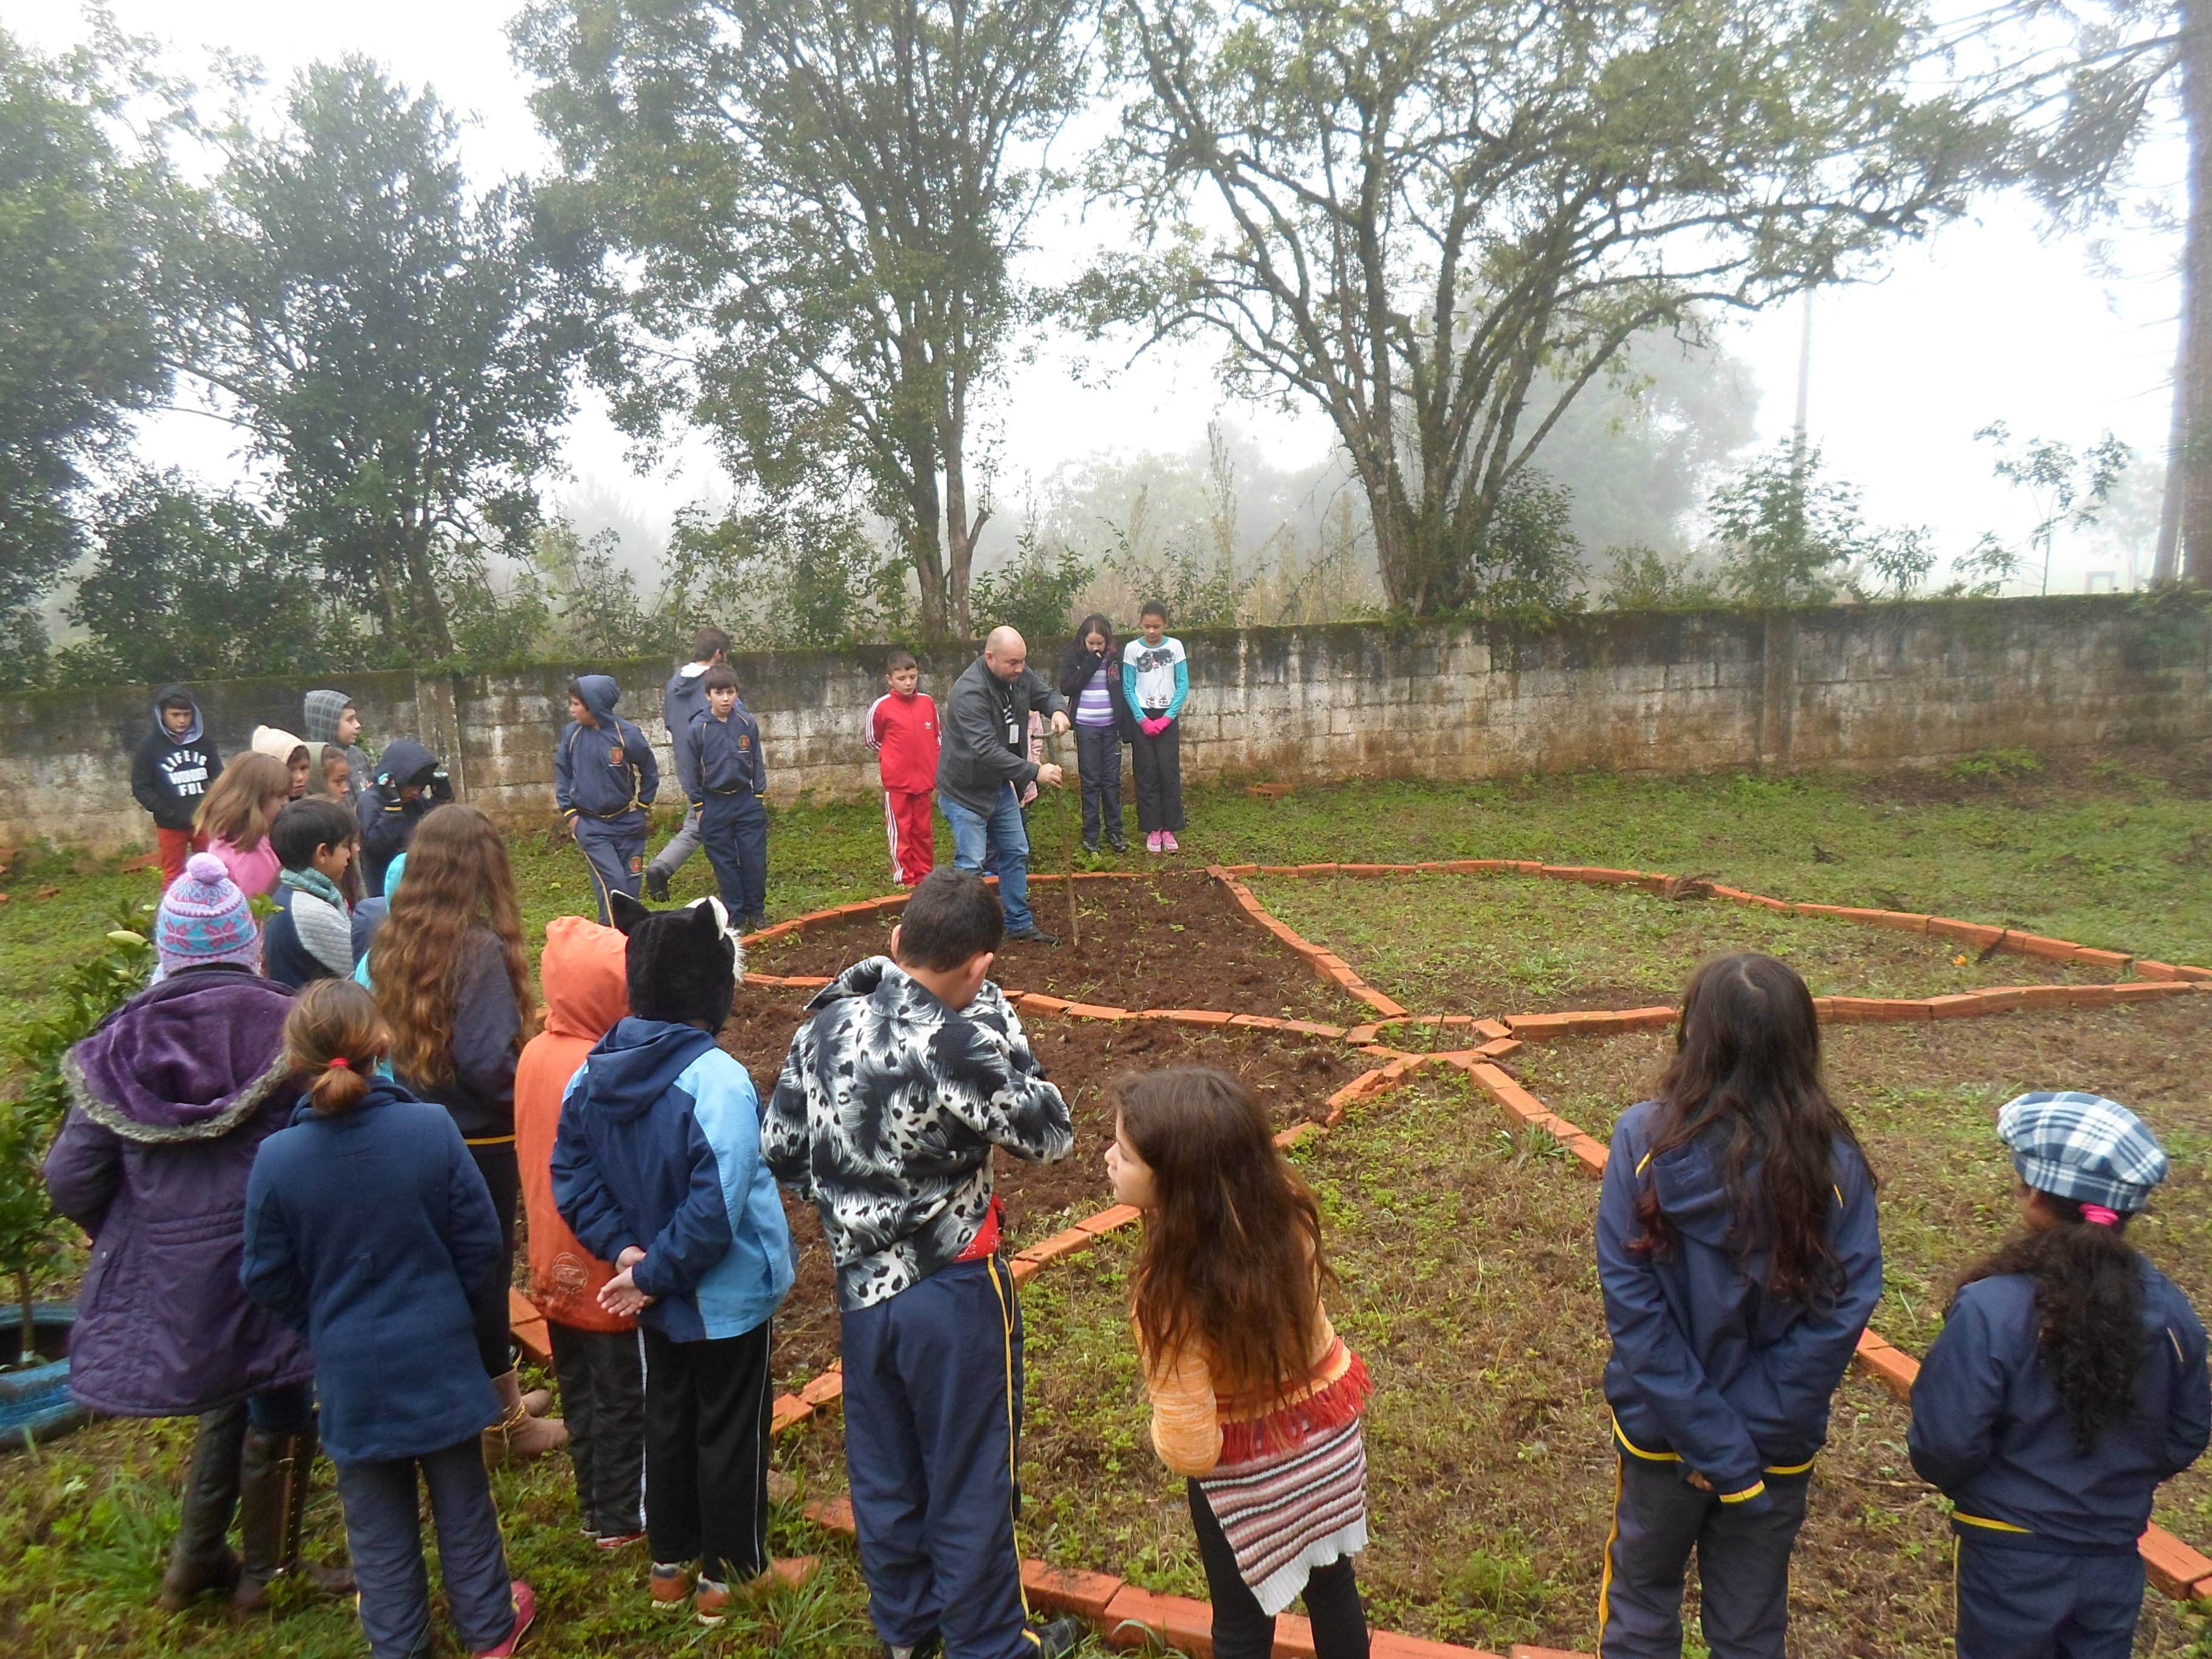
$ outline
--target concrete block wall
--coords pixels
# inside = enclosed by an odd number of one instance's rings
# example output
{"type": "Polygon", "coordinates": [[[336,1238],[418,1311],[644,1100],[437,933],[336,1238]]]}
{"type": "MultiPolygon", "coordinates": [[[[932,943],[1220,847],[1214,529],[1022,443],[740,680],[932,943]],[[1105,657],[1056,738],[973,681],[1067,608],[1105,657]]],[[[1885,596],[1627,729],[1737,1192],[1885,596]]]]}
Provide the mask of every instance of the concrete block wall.
{"type": "MultiPolygon", "coordinates": [[[[1195,781],[1256,775],[1315,781],[1397,775],[1459,779],[1597,768],[1645,773],[1936,764],[1983,750],[2085,750],[2121,741],[2191,743],[2212,739],[2212,623],[2152,618],[2127,596],[1844,606],[1810,611],[1589,614],[1541,630],[1487,623],[1258,629],[1188,635],[1193,691],[1184,716],[1184,771],[1195,781]]],[[[660,659],[468,674],[354,673],[325,678],[356,699],[371,747],[400,735],[419,737],[447,760],[461,794],[517,825],[550,817],[553,744],[565,720],[565,685],[572,671],[611,672],[625,688],[622,708],[654,742],[677,804],[659,691],[674,662],[660,659]]],[[[0,697],[0,848],[37,840],[106,851],[149,840],[145,819],[128,794],[128,750],[151,722],[149,689],[127,687],[0,697]]],[[[860,799],[879,787],[860,734],[866,708],[881,690],[880,652],[757,653],[736,661],[748,705],[762,722],[775,799],[860,799]]],[[[243,748],[257,723],[301,731],[302,681],[252,679],[195,688],[226,755],[243,748]]],[[[924,687],[941,698],[971,653],[942,649],[924,653],[924,687]]],[[[1039,641],[1034,657],[1048,673],[1060,647],[1039,641]]]]}

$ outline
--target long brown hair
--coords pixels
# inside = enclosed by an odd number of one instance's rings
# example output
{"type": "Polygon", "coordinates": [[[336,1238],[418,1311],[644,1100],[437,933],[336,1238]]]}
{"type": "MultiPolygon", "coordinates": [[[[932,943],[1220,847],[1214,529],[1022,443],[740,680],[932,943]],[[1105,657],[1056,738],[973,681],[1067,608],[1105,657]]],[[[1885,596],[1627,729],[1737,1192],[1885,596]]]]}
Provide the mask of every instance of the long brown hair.
{"type": "Polygon", "coordinates": [[[467,935],[477,927],[489,929],[501,945],[525,1040],[534,1032],[536,1018],[515,887],[503,840],[489,818],[474,805],[448,803],[423,816],[409,845],[404,877],[392,895],[388,916],[376,933],[368,957],[378,1002],[392,1029],[394,1070],[401,1076],[430,1086],[449,1082],[455,1076],[451,1046],[467,935]]]}
{"type": "Polygon", "coordinates": [[[358,1109],[370,1091],[374,1068],[392,1046],[392,1033],[373,996],[350,979],[327,978],[313,981],[299,992],[283,1028],[288,1062],[296,1074],[306,1079],[308,1099],[319,1115],[335,1117],[358,1109]]]}
{"type": "Polygon", "coordinates": [[[197,835],[228,842],[242,852],[251,851],[265,839],[275,820],[266,804],[270,799],[289,799],[290,787],[290,770],[286,762],[257,750],[235,757],[220,774],[195,812],[193,829],[197,835]]]}
{"type": "MultiPolygon", "coordinates": [[[[1661,1083],[1649,1158],[1656,1158],[1711,1133],[1719,1137],[1718,1154],[1735,1215],[1729,1242],[1739,1260],[1762,1249],[1768,1253],[1766,1293],[1784,1301],[1826,1302],[1840,1291],[1840,1265],[1829,1234],[1837,1144],[1864,1158],[1851,1127],[1827,1095],[1822,1080],[1817,1011],[1803,980],[1788,964],[1770,955],[1747,953],[1712,959],[1696,970],[1686,991],[1674,1057],[1661,1083]],[[1758,1165],[1758,1191],[1751,1192],[1746,1171],[1758,1165]]],[[[1633,1247],[1663,1255],[1672,1237],[1653,1185],[1644,1186],[1636,1205],[1642,1231],[1633,1247]]]]}
{"type": "Polygon", "coordinates": [[[1280,1155],[1265,1111],[1237,1079],[1206,1068],[1171,1068],[1123,1079],[1116,1087],[1121,1133],[1152,1173],[1158,1208],[1147,1212],[1133,1283],[1133,1313],[1148,1352],[1162,1358],[1196,1342],[1223,1395],[1273,1404],[1305,1381],[1311,1364],[1322,1287],[1334,1281],[1322,1253],[1319,1208],[1311,1191],[1280,1155]]]}
{"type": "Polygon", "coordinates": [[[2033,1280],[2039,1353],[2059,1395],[2081,1455],[2090,1455],[2105,1430],[2125,1420],[2134,1411],[2143,1346],[2141,1257],[2124,1233],[2131,1214],[2121,1213],[2111,1225],[2088,1222],[2078,1200],[2039,1192],[2037,1200],[2057,1224],[2020,1234],[1961,1275],[1960,1286],[1987,1278],[2021,1273],[2033,1280]]]}

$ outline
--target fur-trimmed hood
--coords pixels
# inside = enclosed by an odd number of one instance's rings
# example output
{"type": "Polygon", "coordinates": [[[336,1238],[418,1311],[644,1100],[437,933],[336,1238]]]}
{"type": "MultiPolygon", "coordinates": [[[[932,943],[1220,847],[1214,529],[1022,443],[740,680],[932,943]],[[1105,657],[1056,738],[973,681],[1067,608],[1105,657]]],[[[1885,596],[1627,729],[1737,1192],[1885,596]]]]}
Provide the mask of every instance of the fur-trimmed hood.
{"type": "Polygon", "coordinates": [[[234,967],[184,970],[142,993],[70,1051],[63,1066],[72,1102],[90,1119],[125,1140],[149,1144],[216,1139],[228,1133],[287,1085],[290,1073],[283,1058],[283,1025],[292,1002],[289,989],[234,967]]]}

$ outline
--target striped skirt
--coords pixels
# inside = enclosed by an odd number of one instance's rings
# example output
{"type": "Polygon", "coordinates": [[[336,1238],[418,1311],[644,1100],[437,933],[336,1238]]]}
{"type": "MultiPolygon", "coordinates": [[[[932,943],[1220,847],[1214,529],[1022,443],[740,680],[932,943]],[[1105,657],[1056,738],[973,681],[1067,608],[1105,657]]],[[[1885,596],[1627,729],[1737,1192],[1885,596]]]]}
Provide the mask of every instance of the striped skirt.
{"type": "Polygon", "coordinates": [[[1240,1574],[1269,1617],[1282,1612],[1303,1592],[1311,1570],[1357,1553],[1367,1545],[1365,1504],[1366,1467],[1360,1423],[1357,1416],[1292,1448],[1268,1453],[1237,1463],[1220,1465],[1198,1482],[1235,1553],[1240,1574]]]}

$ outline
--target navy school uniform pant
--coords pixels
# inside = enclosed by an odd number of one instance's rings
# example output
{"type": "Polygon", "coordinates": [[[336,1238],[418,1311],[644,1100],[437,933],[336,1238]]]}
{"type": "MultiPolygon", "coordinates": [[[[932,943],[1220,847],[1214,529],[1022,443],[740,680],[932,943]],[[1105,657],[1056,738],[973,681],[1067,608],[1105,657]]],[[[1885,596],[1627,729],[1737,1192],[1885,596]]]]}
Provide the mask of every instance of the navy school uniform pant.
{"type": "Polygon", "coordinates": [[[549,1320],[548,1328],[584,1527],[598,1538],[630,1537],[644,1530],[645,1470],[645,1395],[641,1339],[637,1330],[593,1331],[549,1320]]]}
{"type": "Polygon", "coordinates": [[[1028,1628],[1015,1534],[1018,1494],[1015,1481],[1022,1398],[1022,1328],[1014,1285],[1002,1259],[953,1263],[880,1304],[841,1315],[846,1451],[861,1564],[871,1594],[870,1618],[883,1642],[907,1648],[939,1633],[947,1659],[1035,1659],[1036,1643],[1028,1628]]]}
{"type": "Polygon", "coordinates": [[[2134,1549],[2121,1554],[2073,1554],[1986,1541],[1960,1528],[1956,1537],[1957,1659],[2129,1659],[2146,1586],[2143,1561],[2134,1549]]]}
{"type": "Polygon", "coordinates": [[[763,802],[748,790],[725,795],[708,793],[703,800],[701,836],[717,881],[720,896],[734,920],[765,916],[768,817],[763,802]]]}
{"type": "Polygon", "coordinates": [[[422,1456],[337,1465],[337,1481],[359,1595],[359,1614],[374,1659],[422,1659],[432,1650],[431,1608],[418,1512],[417,1475],[428,1490],[446,1595],[465,1651],[478,1652],[507,1640],[515,1617],[507,1565],[479,1438],[474,1436],[455,1445],[422,1456]]]}
{"type": "Polygon", "coordinates": [[[599,920],[602,925],[611,925],[611,894],[619,890],[635,899],[641,892],[647,825],[644,813],[639,811],[614,820],[596,819],[579,814],[574,820],[575,842],[586,860],[599,907],[599,920]]]}
{"type": "Polygon", "coordinates": [[[660,1565],[700,1561],[702,1577],[725,1583],[745,1583],[769,1568],[767,1472],[773,1401],[769,1369],[770,1322],[734,1337],[678,1343],[641,1325],[645,1380],[646,1522],[651,1559],[660,1565]]]}
{"type": "Polygon", "coordinates": [[[1809,1472],[1765,1476],[1768,1503],[1753,1513],[1690,1485],[1680,1462],[1642,1459],[1623,1453],[1619,1458],[1619,1484],[1600,1596],[1600,1659],[1680,1659],[1683,1638],[1681,1615],[1685,1570],[1693,1550],[1698,1560],[1702,1634],[1713,1659],[1784,1659],[1790,1559],[1804,1517],[1809,1472]]]}

